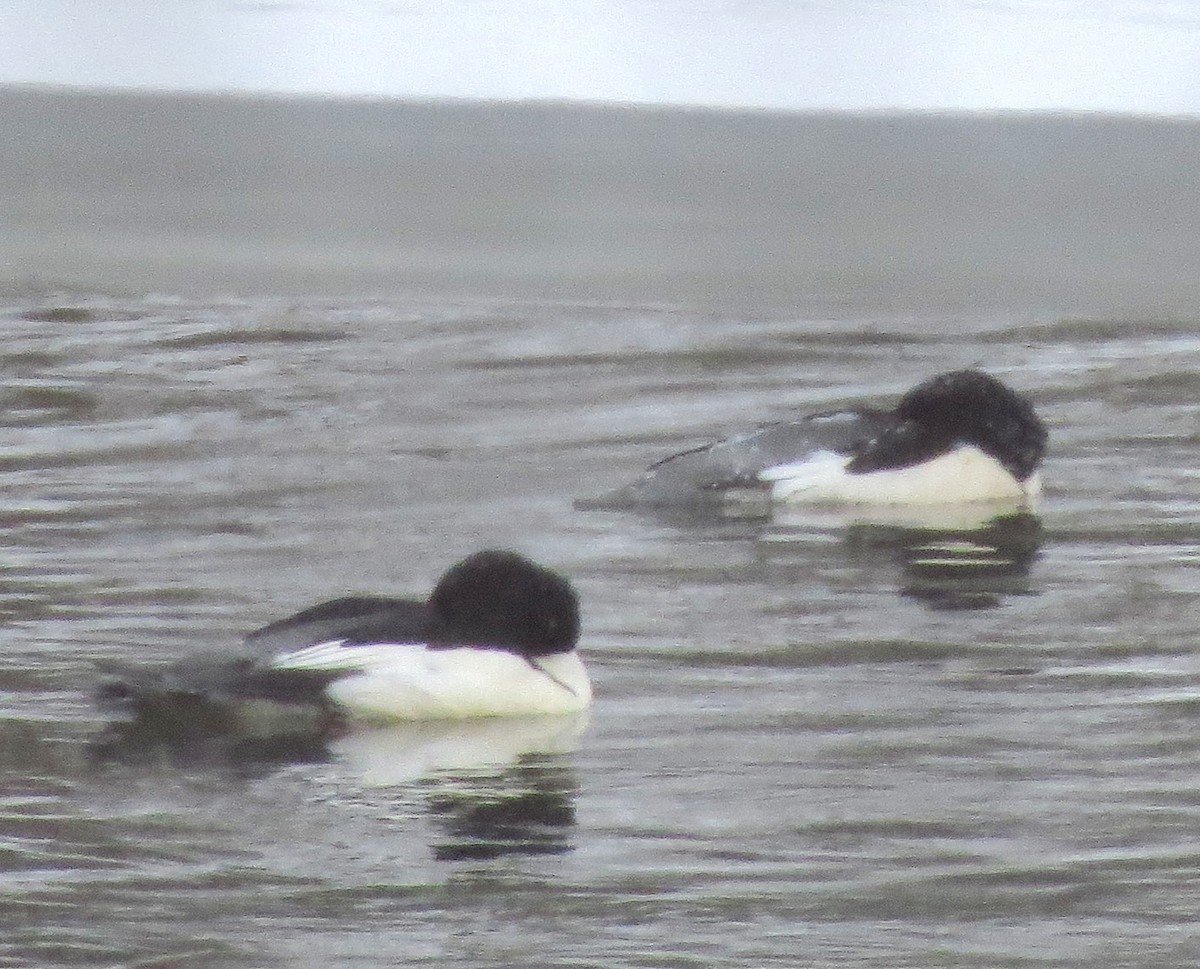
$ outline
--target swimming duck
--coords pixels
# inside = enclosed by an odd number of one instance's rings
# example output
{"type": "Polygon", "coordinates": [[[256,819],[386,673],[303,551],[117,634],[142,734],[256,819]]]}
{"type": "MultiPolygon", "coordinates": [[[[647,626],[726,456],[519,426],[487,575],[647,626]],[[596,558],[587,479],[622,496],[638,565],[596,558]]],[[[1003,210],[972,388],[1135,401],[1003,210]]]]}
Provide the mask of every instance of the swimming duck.
{"type": "Polygon", "coordinates": [[[308,732],[354,722],[384,722],[568,713],[587,708],[592,696],[589,678],[575,647],[581,630],[577,595],[566,578],[514,552],[490,550],[470,555],[446,571],[427,600],[378,596],[345,597],[318,604],[249,634],[237,655],[184,660],[159,671],[112,666],[100,697],[144,718],[202,718],[214,726],[245,733],[308,732]]]}
{"type": "Polygon", "coordinates": [[[970,368],[934,376],[904,394],[893,410],[865,407],[818,413],[771,423],[757,429],[675,454],[654,464],[635,482],[592,503],[609,507],[700,503],[747,491],[765,492],[774,502],[914,505],[1035,499],[1041,489],[1039,466],[1046,449],[1048,432],[1029,402],[994,377],[970,368]]]}

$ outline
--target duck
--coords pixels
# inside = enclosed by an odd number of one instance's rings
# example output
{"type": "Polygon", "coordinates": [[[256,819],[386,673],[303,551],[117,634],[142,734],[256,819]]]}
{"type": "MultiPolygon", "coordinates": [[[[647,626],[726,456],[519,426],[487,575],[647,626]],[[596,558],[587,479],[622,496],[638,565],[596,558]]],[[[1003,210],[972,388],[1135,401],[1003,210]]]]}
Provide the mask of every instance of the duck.
{"type": "Polygon", "coordinates": [[[588,504],[601,507],[662,506],[708,503],[737,495],[759,494],[778,504],[834,503],[847,505],[920,506],[975,502],[1033,502],[1041,492],[1040,466],[1047,449],[1048,431],[1030,401],[998,379],[978,369],[964,369],[935,375],[912,388],[891,409],[869,406],[815,413],[762,425],[757,429],[676,453],[653,464],[635,481],[588,504]]]}
{"type": "Polygon", "coordinates": [[[427,599],[381,596],[348,596],[319,603],[249,633],[234,655],[187,658],[156,671],[109,664],[99,693],[104,704],[122,708],[132,719],[234,732],[247,736],[323,733],[335,735],[354,725],[575,713],[587,709],[593,697],[589,676],[576,648],[581,630],[579,599],[568,579],[512,550],[484,550],[466,557],[446,570],[427,599]]]}

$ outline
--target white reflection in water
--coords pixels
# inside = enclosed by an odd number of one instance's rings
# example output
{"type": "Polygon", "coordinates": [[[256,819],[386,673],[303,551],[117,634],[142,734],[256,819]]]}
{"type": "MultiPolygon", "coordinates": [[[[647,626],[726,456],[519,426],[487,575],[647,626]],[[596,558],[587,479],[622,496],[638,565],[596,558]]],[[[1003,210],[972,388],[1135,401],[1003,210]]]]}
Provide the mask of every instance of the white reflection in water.
{"type": "Polygon", "coordinates": [[[564,754],[576,749],[588,724],[588,713],[575,715],[516,718],[488,718],[454,721],[422,721],[354,731],[330,744],[330,752],[349,775],[370,786],[398,785],[441,773],[467,772],[473,774],[500,773],[532,754],[564,754]]]}

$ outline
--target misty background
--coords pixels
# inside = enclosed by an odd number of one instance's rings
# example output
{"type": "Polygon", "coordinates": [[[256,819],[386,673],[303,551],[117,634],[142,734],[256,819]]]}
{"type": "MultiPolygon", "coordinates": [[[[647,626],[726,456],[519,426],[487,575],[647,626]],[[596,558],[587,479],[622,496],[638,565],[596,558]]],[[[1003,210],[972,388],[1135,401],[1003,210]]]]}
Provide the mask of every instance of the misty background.
{"type": "Polygon", "coordinates": [[[1060,110],[1192,115],[1200,109],[1200,7],[1185,0],[809,0],[449,0],[132,0],[114,5],[81,0],[8,0],[0,10],[0,83],[413,98],[572,99],[781,109],[1060,110]]]}

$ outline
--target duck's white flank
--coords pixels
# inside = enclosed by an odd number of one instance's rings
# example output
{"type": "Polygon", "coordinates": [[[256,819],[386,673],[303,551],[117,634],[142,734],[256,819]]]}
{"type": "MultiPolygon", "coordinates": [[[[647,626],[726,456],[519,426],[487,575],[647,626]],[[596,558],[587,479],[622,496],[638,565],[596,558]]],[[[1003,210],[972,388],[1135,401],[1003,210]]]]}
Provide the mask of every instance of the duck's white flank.
{"type": "Polygon", "coordinates": [[[574,652],[529,659],[504,650],[467,647],[431,649],[423,644],[392,644],[348,645],[338,639],[280,656],[271,663],[274,668],[339,672],[347,674],[325,688],[328,698],[356,719],[375,722],[570,713],[587,708],[592,698],[590,682],[580,656],[574,652]]]}
{"type": "Polygon", "coordinates": [[[768,468],[759,474],[760,479],[771,484],[773,499],[782,502],[833,502],[886,505],[915,505],[1033,499],[1040,493],[1040,476],[1035,474],[1023,482],[1017,480],[999,461],[973,446],[960,446],[945,454],[910,467],[855,474],[847,472],[847,456],[828,451],[815,452],[803,461],[768,468]]]}

